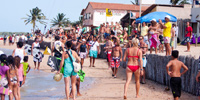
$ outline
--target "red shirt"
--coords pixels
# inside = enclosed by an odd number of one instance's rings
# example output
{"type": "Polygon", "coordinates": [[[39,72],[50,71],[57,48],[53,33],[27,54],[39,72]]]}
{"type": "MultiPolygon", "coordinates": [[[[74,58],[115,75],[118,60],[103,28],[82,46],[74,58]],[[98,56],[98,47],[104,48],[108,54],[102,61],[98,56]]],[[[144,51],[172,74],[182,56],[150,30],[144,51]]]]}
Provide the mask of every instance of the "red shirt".
{"type": "Polygon", "coordinates": [[[192,34],[193,30],[191,26],[187,27],[186,27],[185,31],[188,33],[184,36],[187,37],[191,37],[191,32],[192,34]]]}

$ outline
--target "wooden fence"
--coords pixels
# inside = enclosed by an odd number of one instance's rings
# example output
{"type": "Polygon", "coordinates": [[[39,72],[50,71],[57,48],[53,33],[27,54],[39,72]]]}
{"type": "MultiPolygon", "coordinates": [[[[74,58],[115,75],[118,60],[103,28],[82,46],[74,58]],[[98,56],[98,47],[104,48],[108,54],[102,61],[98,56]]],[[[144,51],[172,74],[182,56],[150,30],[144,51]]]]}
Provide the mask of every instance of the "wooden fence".
{"type": "MultiPolygon", "coordinates": [[[[166,71],[166,66],[169,61],[170,61],[171,57],[169,56],[163,56],[152,54],[148,55],[147,54],[147,59],[146,74],[146,78],[150,80],[154,81],[160,84],[169,86],[169,82],[170,78],[166,71]]],[[[180,56],[179,59],[181,61],[188,67],[188,71],[181,77],[182,79],[182,90],[186,92],[190,93],[194,95],[196,95],[197,91],[197,83],[195,79],[196,76],[198,72],[198,59],[193,58],[195,57],[187,56],[180,56]]],[[[103,47],[105,46],[101,45],[100,44],[101,52],[99,58],[105,59],[107,58],[105,53],[104,52],[103,47]]],[[[126,68],[126,66],[127,62],[121,62],[121,67],[126,68]]],[[[123,53],[124,53],[126,49],[123,49],[123,53]]],[[[182,70],[183,72],[183,69],[182,70]]]]}

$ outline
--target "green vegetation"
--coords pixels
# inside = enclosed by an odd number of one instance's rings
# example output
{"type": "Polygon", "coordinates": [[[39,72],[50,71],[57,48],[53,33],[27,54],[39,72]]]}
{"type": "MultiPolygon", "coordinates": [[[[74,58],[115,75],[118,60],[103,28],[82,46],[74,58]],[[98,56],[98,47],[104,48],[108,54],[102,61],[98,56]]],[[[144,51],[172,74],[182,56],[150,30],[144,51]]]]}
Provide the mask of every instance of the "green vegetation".
{"type": "Polygon", "coordinates": [[[63,26],[61,27],[67,26],[68,27],[70,23],[69,18],[65,18],[65,14],[63,13],[58,13],[57,17],[56,18],[52,18],[54,19],[50,22],[53,23],[52,26],[58,25],[58,27],[63,26]]]}
{"type": "Polygon", "coordinates": [[[170,3],[173,5],[177,5],[190,4],[189,0],[170,0],[170,3]]]}
{"type": "Polygon", "coordinates": [[[43,20],[47,20],[46,17],[42,12],[42,10],[37,7],[35,9],[34,7],[31,11],[30,9],[30,15],[27,14],[28,18],[21,18],[26,20],[24,20],[26,26],[29,22],[30,23],[33,25],[33,32],[36,26],[36,22],[40,22],[38,23],[46,25],[47,23],[43,20]]]}
{"type": "Polygon", "coordinates": [[[27,34],[29,32],[0,32],[0,35],[6,35],[19,34],[27,34]]]}

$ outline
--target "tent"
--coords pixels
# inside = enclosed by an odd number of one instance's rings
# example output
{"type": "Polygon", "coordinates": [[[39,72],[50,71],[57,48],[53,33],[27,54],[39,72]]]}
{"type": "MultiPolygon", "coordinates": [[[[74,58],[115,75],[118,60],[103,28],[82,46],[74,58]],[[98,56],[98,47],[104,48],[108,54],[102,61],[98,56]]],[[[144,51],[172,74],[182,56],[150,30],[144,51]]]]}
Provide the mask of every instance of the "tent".
{"type": "Polygon", "coordinates": [[[170,20],[172,22],[176,22],[177,20],[178,19],[174,16],[166,12],[153,12],[151,13],[150,13],[141,17],[136,19],[136,23],[144,23],[142,22],[151,23],[149,22],[153,19],[157,19],[156,20],[158,23],[160,18],[161,19],[163,23],[164,21],[165,23],[165,16],[167,16],[167,15],[171,17],[170,20]]]}

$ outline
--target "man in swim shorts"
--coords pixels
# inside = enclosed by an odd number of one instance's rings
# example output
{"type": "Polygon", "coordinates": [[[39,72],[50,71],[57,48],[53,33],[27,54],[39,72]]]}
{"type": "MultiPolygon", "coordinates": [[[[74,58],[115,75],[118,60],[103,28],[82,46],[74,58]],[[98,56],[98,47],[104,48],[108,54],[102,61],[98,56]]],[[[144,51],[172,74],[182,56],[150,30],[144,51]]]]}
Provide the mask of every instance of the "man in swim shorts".
{"type": "Polygon", "coordinates": [[[106,46],[104,48],[106,53],[107,53],[108,67],[110,67],[110,63],[111,59],[110,61],[111,55],[113,44],[111,40],[111,38],[112,37],[108,36],[106,38],[106,45],[105,43],[106,46]]]}
{"type": "Polygon", "coordinates": [[[174,100],[179,100],[179,99],[181,95],[181,75],[185,74],[186,73],[188,69],[186,65],[182,62],[178,60],[179,52],[180,51],[175,50],[173,51],[172,52],[172,56],[171,54],[172,60],[167,64],[166,69],[168,74],[171,78],[170,80],[170,84],[172,91],[173,97],[174,95],[174,100]],[[181,70],[182,67],[184,70],[182,73],[180,72],[181,70]],[[170,71],[169,69],[170,67],[170,71]]]}
{"type": "Polygon", "coordinates": [[[93,41],[91,41],[89,45],[90,51],[89,49],[90,62],[90,66],[89,66],[90,68],[93,64],[93,67],[96,67],[94,66],[95,60],[97,57],[99,53],[100,55],[99,44],[97,40],[97,37],[95,37],[94,36],[93,41]],[[92,61],[93,59],[93,63],[92,61]]]}
{"type": "Polygon", "coordinates": [[[143,66],[143,70],[144,68],[143,73],[141,76],[140,81],[143,85],[144,84],[146,83],[145,80],[145,70],[147,62],[146,55],[147,50],[148,52],[148,47],[146,43],[144,41],[144,37],[142,36],[139,37],[140,46],[139,47],[142,52],[143,66]]]}
{"type": "Polygon", "coordinates": [[[120,65],[120,61],[122,61],[122,55],[123,57],[122,48],[121,49],[120,45],[119,41],[114,41],[115,48],[114,46],[112,49],[112,51],[110,59],[111,59],[111,66],[113,73],[112,75],[115,79],[116,77],[116,76],[118,69],[120,65]]]}

